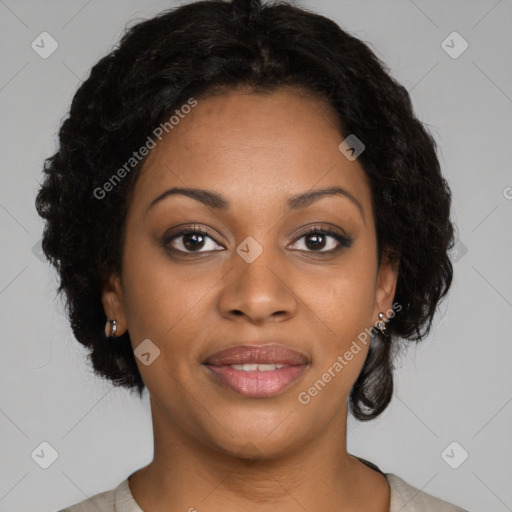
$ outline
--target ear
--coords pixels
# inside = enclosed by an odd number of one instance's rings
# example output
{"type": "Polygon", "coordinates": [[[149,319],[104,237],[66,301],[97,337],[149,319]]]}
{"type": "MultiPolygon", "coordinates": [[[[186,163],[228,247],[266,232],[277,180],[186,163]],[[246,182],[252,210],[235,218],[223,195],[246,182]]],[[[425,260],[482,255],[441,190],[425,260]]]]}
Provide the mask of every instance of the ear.
{"type": "Polygon", "coordinates": [[[123,298],[121,279],[117,274],[112,274],[104,285],[102,293],[102,302],[104,310],[108,320],[116,320],[117,326],[116,337],[122,335],[127,329],[125,308],[123,298]]]}
{"type": "Polygon", "coordinates": [[[389,318],[390,314],[393,310],[393,301],[396,289],[399,267],[399,260],[391,258],[389,253],[384,251],[378,272],[375,291],[375,301],[373,315],[373,320],[375,324],[379,319],[379,311],[385,314],[386,318],[389,318]]]}

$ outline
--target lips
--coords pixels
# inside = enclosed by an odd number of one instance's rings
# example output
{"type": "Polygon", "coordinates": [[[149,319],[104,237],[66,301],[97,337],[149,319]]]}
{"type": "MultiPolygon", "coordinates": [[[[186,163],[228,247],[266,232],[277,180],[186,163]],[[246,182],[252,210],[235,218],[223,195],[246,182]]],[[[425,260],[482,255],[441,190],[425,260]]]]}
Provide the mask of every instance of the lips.
{"type": "Polygon", "coordinates": [[[289,366],[309,364],[309,358],[305,355],[282,345],[273,344],[269,345],[241,345],[224,349],[215,353],[206,359],[205,363],[214,366],[249,364],[280,364],[289,366]]]}
{"type": "Polygon", "coordinates": [[[301,376],[310,363],[309,358],[304,354],[281,345],[271,344],[267,345],[242,345],[221,350],[208,357],[203,364],[209,376],[218,384],[247,397],[258,398],[273,396],[282,392],[301,376]]]}

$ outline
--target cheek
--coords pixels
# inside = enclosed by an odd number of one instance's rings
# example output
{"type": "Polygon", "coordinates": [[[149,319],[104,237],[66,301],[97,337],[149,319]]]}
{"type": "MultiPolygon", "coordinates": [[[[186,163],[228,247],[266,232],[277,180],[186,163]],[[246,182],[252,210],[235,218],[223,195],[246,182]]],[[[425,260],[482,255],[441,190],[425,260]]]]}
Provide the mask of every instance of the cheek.
{"type": "Polygon", "coordinates": [[[175,398],[180,395],[181,382],[190,381],[190,374],[197,365],[197,349],[193,342],[197,337],[202,321],[200,313],[201,303],[208,287],[195,285],[186,279],[185,275],[159,257],[154,257],[155,251],[146,250],[140,245],[126,252],[126,263],[123,269],[123,288],[127,325],[132,346],[136,356],[139,352],[136,348],[145,340],[150,340],[152,344],[143,345],[139,350],[149,351],[151,358],[150,364],[145,364],[142,359],[136,358],[138,369],[146,386],[152,395],[161,396],[162,391],[169,392],[175,397],[173,402],[181,407],[185,406],[182,400],[175,398]]]}
{"type": "MultiPolygon", "coordinates": [[[[372,250],[353,251],[345,260],[343,264],[329,270],[329,274],[310,284],[307,304],[315,313],[313,317],[318,328],[313,355],[316,355],[316,364],[308,383],[312,384],[320,380],[330,382],[326,386],[327,390],[322,392],[323,400],[339,401],[341,397],[347,395],[362,369],[369,347],[374,303],[377,259],[372,257],[372,250]]],[[[320,382],[319,388],[323,389],[320,382]]]]}
{"type": "Polygon", "coordinates": [[[171,341],[189,325],[197,320],[197,306],[205,296],[208,286],[195,284],[190,278],[190,274],[181,270],[178,265],[173,265],[163,249],[155,246],[155,242],[143,237],[127,236],[123,269],[123,292],[128,328],[134,346],[147,337],[160,346],[171,341]]]}
{"type": "Polygon", "coordinates": [[[373,323],[372,317],[375,298],[376,266],[376,260],[368,256],[369,252],[365,250],[365,254],[360,254],[361,251],[354,251],[341,264],[329,269],[321,279],[314,280],[308,287],[308,295],[303,295],[307,299],[306,303],[317,308],[319,317],[342,344],[350,338],[356,337],[359,332],[373,323]]]}

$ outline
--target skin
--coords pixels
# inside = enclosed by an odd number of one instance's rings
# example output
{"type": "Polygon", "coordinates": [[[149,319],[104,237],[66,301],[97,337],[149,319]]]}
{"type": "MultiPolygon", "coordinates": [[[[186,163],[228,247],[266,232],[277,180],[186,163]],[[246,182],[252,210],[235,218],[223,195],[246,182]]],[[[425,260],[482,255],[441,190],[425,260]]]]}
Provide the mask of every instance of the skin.
{"type": "Polygon", "coordinates": [[[386,478],[355,459],[346,449],[347,399],[367,355],[368,345],[360,344],[361,350],[306,406],[298,401],[298,393],[305,391],[348,350],[359,333],[376,323],[379,313],[391,310],[398,271],[385,257],[378,265],[376,235],[369,182],[359,162],[346,159],[337,148],[343,139],[334,113],[326,102],[288,87],[266,95],[240,89],[204,99],[149,153],[135,187],[126,222],[122,275],[113,274],[104,288],[102,300],[107,317],[117,319],[118,335],[128,330],[133,348],[149,338],[161,353],[148,367],[136,360],[150,397],[154,434],[154,460],[131,476],[128,486],[142,510],[272,511],[389,511],[390,491],[386,478]],[[297,381],[275,397],[247,398],[212,381],[201,363],[214,351],[238,344],[276,340],[311,357],[311,364],[297,381]],[[147,209],[154,199],[172,186],[202,188],[223,194],[231,206],[224,212],[182,195],[170,196],[147,209]],[[286,211],[286,201],[291,195],[332,186],[342,187],[359,202],[361,210],[343,194],[324,196],[303,209],[286,211]],[[301,232],[311,226],[333,229],[352,238],[352,245],[330,254],[325,252],[340,245],[331,235],[323,235],[324,243],[316,246],[301,232]],[[166,233],[181,225],[207,227],[210,235],[198,241],[181,236],[163,246],[166,233]],[[250,235],[264,251],[249,264],[235,250],[250,235]]]}

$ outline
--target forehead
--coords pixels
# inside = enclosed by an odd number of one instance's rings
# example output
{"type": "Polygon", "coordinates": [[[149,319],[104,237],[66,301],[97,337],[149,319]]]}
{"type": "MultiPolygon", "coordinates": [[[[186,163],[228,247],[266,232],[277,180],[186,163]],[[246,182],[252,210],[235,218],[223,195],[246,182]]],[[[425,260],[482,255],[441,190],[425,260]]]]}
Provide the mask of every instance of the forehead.
{"type": "Polygon", "coordinates": [[[368,206],[371,201],[368,179],[358,160],[350,161],[337,149],[343,139],[336,114],[327,102],[292,89],[280,89],[271,93],[253,93],[242,90],[231,91],[225,94],[196,99],[198,104],[186,114],[181,114],[179,121],[150,152],[143,166],[135,188],[135,195],[138,204],[148,206],[155,197],[171,187],[193,187],[217,190],[230,199],[230,205],[244,207],[257,203],[271,205],[282,201],[284,197],[327,186],[341,186],[368,206]]]}

